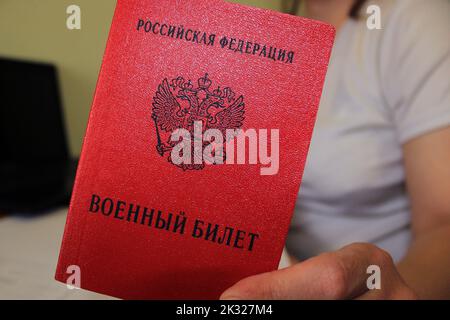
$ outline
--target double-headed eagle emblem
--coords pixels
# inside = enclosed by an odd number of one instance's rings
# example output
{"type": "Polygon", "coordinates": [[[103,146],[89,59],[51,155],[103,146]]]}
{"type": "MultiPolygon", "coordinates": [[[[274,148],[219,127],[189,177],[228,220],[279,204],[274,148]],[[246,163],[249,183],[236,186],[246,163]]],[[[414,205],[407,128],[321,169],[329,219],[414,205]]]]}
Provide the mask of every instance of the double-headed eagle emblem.
{"type": "MultiPolygon", "coordinates": [[[[186,81],[183,77],[178,77],[170,81],[167,78],[162,81],[153,99],[152,118],[155,123],[157,138],[157,152],[162,156],[168,153],[168,161],[173,163],[170,154],[176,143],[171,140],[171,134],[178,129],[185,129],[194,137],[194,124],[201,123],[202,134],[209,129],[217,129],[226,137],[226,130],[229,129],[235,130],[240,129],[243,124],[245,109],[244,99],[242,95],[237,97],[231,88],[226,87],[222,90],[218,87],[212,91],[211,87],[212,83],[207,74],[203,77],[199,79],[195,87],[190,80],[186,81]]],[[[194,161],[190,164],[175,164],[184,170],[199,170],[204,168],[205,164],[201,154],[195,154],[194,141],[191,142],[191,149],[194,159],[199,156],[202,162],[194,161]]],[[[205,147],[206,142],[202,142],[205,147]]]]}

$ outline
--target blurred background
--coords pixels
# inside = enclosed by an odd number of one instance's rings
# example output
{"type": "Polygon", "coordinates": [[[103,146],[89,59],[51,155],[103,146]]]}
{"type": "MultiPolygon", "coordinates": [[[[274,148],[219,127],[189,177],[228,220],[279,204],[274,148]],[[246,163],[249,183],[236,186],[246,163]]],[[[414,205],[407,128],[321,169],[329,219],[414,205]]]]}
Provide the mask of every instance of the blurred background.
{"type": "MultiPolygon", "coordinates": [[[[115,6],[115,0],[12,0],[0,0],[0,57],[50,63],[57,67],[61,97],[61,101],[67,133],[67,140],[70,154],[75,157],[79,155],[97,78],[115,6]],[[69,30],[66,26],[67,17],[66,10],[68,5],[77,4],[81,9],[82,19],[82,30],[69,30]]],[[[280,0],[236,0],[228,2],[234,2],[281,11],[282,5],[280,0]]]]}
{"type": "MultiPolygon", "coordinates": [[[[100,66],[116,1],[112,0],[0,0],[0,225],[0,299],[53,299],[106,298],[100,295],[79,290],[67,290],[65,286],[53,280],[56,263],[67,211],[67,207],[100,66]],[[69,6],[74,4],[81,8],[81,30],[69,30],[65,24],[69,16],[66,11],[69,6]]],[[[282,11],[281,0],[242,0],[234,2],[282,11]]]]}

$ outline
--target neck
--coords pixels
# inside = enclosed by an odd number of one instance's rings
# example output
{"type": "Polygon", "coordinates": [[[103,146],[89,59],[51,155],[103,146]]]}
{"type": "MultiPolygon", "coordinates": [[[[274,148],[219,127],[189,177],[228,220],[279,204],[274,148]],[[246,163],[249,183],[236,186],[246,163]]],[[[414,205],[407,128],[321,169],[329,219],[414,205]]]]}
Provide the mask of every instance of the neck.
{"type": "Polygon", "coordinates": [[[322,21],[331,24],[338,30],[345,22],[348,18],[348,14],[353,4],[354,0],[305,0],[305,11],[306,17],[313,19],[322,21]]]}

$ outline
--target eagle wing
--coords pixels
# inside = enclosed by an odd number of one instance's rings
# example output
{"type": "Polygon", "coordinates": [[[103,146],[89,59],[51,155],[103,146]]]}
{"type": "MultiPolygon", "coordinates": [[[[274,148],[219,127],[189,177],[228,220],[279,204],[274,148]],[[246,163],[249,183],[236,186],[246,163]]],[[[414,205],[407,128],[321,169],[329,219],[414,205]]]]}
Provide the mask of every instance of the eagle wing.
{"type": "Polygon", "coordinates": [[[164,79],[162,84],[158,85],[158,90],[156,94],[153,99],[153,116],[156,121],[163,131],[171,132],[178,128],[182,128],[184,121],[184,115],[180,115],[181,107],[180,105],[170,90],[170,88],[167,79],[164,79]]]}
{"type": "Polygon", "coordinates": [[[215,123],[210,125],[209,128],[213,129],[217,129],[221,131],[224,137],[226,137],[226,130],[231,129],[235,130],[241,127],[245,118],[244,116],[245,112],[244,108],[245,106],[243,100],[243,96],[238,97],[231,105],[219,112],[215,115],[216,121],[215,123]]]}

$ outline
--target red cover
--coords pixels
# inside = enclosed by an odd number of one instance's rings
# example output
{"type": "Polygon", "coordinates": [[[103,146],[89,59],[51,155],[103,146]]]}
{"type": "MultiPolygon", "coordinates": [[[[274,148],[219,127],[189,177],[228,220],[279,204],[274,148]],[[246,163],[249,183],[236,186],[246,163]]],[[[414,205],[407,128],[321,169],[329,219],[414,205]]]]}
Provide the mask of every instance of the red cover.
{"type": "MultiPolygon", "coordinates": [[[[119,0],[115,12],[91,111],[63,239],[56,275],[57,280],[66,282],[72,264],[80,267],[82,288],[122,298],[137,299],[216,299],[228,287],[244,277],[276,269],[281,255],[299,188],[334,37],[334,28],[323,23],[279,13],[215,0],[167,0],[163,1],[119,0]],[[201,161],[191,165],[176,164],[171,152],[175,146],[168,141],[168,135],[179,127],[191,132],[195,122],[224,133],[226,129],[255,129],[261,138],[265,130],[279,129],[279,168],[267,176],[260,170],[267,166],[258,158],[257,163],[211,165],[201,161]]],[[[226,160],[233,158],[227,149],[226,160]]],[[[195,152],[192,159],[199,159],[195,152]]]]}

